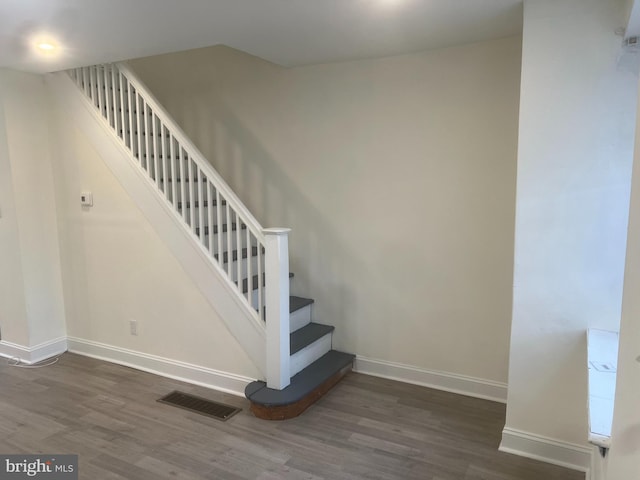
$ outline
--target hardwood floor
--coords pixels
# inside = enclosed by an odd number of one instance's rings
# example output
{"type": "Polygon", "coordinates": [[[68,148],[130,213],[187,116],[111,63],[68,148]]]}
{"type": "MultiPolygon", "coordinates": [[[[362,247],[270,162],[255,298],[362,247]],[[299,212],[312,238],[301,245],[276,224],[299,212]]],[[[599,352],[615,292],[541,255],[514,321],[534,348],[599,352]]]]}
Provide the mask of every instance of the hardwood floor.
{"type": "Polygon", "coordinates": [[[0,453],[75,453],[79,455],[80,479],[112,479],[144,480],[153,479],[310,479],[533,480],[583,480],[584,474],[496,451],[505,415],[504,405],[358,374],[350,374],[326,396],[300,417],[282,422],[272,422],[256,419],[249,411],[247,400],[101,361],[67,353],[54,366],[33,370],[9,367],[0,359],[0,453]],[[155,401],[175,388],[243,408],[242,412],[224,423],[155,401]]]}

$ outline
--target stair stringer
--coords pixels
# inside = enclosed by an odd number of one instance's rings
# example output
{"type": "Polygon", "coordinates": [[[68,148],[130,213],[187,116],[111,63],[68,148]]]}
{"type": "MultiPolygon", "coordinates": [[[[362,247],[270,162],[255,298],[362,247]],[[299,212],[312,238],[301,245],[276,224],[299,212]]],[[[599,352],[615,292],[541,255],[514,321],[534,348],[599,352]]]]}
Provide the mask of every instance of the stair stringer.
{"type": "Polygon", "coordinates": [[[105,163],[178,261],[242,347],[262,375],[266,378],[266,326],[256,319],[236,288],[229,284],[219,266],[211,261],[204,247],[190,231],[183,225],[178,213],[158,194],[154,183],[143,171],[113,130],[106,126],[100,114],[83,95],[67,74],[62,72],[47,75],[46,80],[56,104],[90,141],[105,163]]]}

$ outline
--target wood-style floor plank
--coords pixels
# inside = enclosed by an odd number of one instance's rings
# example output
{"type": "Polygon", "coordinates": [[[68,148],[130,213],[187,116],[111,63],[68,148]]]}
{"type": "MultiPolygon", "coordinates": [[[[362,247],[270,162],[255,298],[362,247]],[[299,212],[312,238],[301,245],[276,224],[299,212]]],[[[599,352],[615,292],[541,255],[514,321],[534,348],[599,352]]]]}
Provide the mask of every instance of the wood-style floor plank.
{"type": "Polygon", "coordinates": [[[89,358],[66,353],[56,365],[40,369],[17,369],[0,361],[0,453],[74,453],[79,455],[80,478],[96,480],[206,479],[313,480],[337,479],[422,480],[584,480],[584,474],[497,451],[505,415],[505,405],[359,374],[350,374],[327,395],[299,417],[282,422],[270,422],[254,418],[245,399],[89,358]],[[224,422],[155,402],[158,398],[177,389],[242,408],[241,413],[224,422]]]}

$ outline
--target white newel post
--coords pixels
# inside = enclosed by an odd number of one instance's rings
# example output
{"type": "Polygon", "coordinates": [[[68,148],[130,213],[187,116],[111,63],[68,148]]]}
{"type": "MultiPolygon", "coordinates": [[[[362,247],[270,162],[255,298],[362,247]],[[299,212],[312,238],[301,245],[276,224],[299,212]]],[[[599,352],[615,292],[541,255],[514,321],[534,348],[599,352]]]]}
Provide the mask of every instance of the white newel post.
{"type": "Polygon", "coordinates": [[[290,350],[289,337],[290,333],[289,322],[289,273],[288,234],[291,230],[287,228],[271,228],[264,230],[265,238],[265,264],[266,290],[265,294],[267,343],[266,349],[267,387],[279,390],[283,389],[290,384],[290,350]]]}

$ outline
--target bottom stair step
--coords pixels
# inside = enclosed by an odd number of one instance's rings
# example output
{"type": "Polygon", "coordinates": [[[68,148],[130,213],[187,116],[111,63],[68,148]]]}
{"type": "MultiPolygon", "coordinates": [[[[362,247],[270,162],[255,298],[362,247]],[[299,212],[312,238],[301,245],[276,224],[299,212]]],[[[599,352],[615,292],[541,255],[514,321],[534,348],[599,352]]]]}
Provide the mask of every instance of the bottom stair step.
{"type": "Polygon", "coordinates": [[[351,370],[355,356],[350,354],[332,350],[291,378],[291,385],[282,390],[276,390],[266,387],[266,383],[261,381],[252,382],[245,388],[245,395],[251,402],[251,410],[257,418],[272,420],[282,420],[295,417],[299,415],[331,389],[336,384],[351,370]]]}

